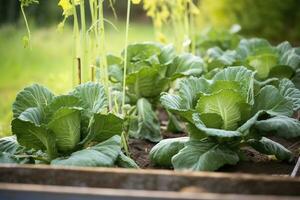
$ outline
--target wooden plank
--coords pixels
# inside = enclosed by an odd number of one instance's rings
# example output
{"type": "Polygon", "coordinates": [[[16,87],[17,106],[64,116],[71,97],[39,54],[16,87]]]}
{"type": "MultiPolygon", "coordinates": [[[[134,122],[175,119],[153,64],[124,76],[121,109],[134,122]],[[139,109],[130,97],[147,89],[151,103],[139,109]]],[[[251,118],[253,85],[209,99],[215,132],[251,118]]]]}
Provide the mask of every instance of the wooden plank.
{"type": "Polygon", "coordinates": [[[194,192],[219,193],[252,194],[283,195],[296,195],[300,196],[300,178],[295,178],[274,176],[256,175],[228,173],[200,172],[176,172],[168,170],[137,170],[110,168],[83,168],[57,167],[30,165],[0,165],[0,182],[48,185],[54,185],[103,188],[108,188],[134,190],[174,191],[185,191],[192,188],[194,192]]]}
{"type": "Polygon", "coordinates": [[[151,191],[135,190],[108,189],[88,188],[78,187],[56,186],[35,185],[27,184],[0,184],[0,199],[19,200],[54,200],[52,199],[59,200],[172,200],[219,200],[237,200],[235,199],[244,200],[295,200],[299,199],[298,197],[286,196],[277,196],[255,195],[248,195],[226,194],[198,193],[172,192],[151,191]]]}

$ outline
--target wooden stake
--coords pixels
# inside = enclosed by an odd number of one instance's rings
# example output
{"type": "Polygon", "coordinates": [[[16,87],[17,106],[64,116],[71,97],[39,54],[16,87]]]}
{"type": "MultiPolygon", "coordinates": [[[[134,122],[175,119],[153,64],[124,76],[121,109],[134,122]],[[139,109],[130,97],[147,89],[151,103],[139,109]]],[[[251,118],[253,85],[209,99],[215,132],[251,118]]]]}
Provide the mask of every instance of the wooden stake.
{"type": "Polygon", "coordinates": [[[81,76],[81,59],[79,58],[77,58],[77,62],[78,66],[77,64],[78,68],[78,84],[80,85],[82,81],[81,76]]]}
{"type": "Polygon", "coordinates": [[[299,170],[300,166],[300,157],[299,157],[294,169],[293,170],[292,174],[291,172],[291,177],[296,177],[297,174],[299,170]]]}
{"type": "Polygon", "coordinates": [[[95,78],[95,68],[93,65],[91,68],[91,81],[94,82],[95,78]]]}

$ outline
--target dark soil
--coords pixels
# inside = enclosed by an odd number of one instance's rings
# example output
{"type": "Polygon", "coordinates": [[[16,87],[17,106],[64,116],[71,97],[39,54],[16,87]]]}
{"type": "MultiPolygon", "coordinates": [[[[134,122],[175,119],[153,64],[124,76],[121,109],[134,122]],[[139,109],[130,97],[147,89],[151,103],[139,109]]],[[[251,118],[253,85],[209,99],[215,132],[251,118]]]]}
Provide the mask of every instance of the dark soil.
{"type": "Polygon", "coordinates": [[[152,167],[148,156],[150,151],[155,144],[145,140],[135,139],[129,139],[129,150],[131,154],[131,156],[141,168],[153,168],[153,165],[152,167]]]}
{"type": "MultiPolygon", "coordinates": [[[[277,161],[274,157],[261,154],[253,149],[251,148],[244,148],[243,151],[246,156],[247,160],[239,162],[237,165],[233,166],[228,165],[220,169],[219,171],[226,172],[237,172],[257,174],[287,175],[290,175],[294,168],[296,163],[296,159],[291,162],[281,162],[277,161]]],[[[155,144],[145,140],[134,139],[130,139],[129,143],[131,155],[132,157],[137,163],[141,168],[145,169],[158,168],[150,164],[149,153],[152,148],[155,144]]],[[[299,156],[300,141],[291,141],[271,138],[278,141],[290,150],[294,152],[294,154],[299,156]]],[[[176,137],[181,137],[186,135],[184,134],[176,134],[166,133],[165,137],[166,136],[171,136],[167,138],[176,137]]],[[[297,176],[300,176],[299,172],[297,176]]]]}
{"type": "MultiPolygon", "coordinates": [[[[129,148],[131,155],[131,156],[137,163],[141,168],[156,168],[155,166],[151,165],[151,163],[149,157],[149,153],[150,151],[156,143],[153,143],[146,140],[136,139],[129,139],[129,148]]],[[[187,135],[184,133],[173,133],[164,131],[163,134],[163,138],[170,138],[183,137],[187,135]]]]}

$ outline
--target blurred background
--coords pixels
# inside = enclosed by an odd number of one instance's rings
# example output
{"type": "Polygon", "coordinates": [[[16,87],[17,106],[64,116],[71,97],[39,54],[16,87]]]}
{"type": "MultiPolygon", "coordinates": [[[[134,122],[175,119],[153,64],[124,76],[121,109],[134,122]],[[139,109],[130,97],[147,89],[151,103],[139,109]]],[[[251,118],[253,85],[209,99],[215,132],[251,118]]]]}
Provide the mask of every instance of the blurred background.
{"type": "MultiPolygon", "coordinates": [[[[40,0],[41,3],[25,8],[28,17],[32,35],[32,49],[28,48],[24,48],[22,39],[26,32],[24,21],[21,13],[19,0],[0,0],[0,136],[6,135],[10,134],[11,106],[18,91],[32,83],[39,83],[45,85],[57,94],[68,91],[72,86],[72,29],[66,24],[63,31],[58,31],[57,26],[63,19],[62,14],[62,10],[58,5],[58,0],[40,0]]],[[[296,45],[300,45],[300,0],[202,0],[198,1],[199,15],[197,15],[197,27],[195,28],[199,33],[207,27],[213,27],[219,29],[228,29],[234,24],[240,24],[242,28],[240,34],[247,37],[263,37],[275,44],[282,41],[287,40],[296,45]]],[[[117,18],[114,17],[108,3],[106,3],[105,10],[105,17],[111,21],[117,28],[117,30],[107,23],[106,27],[106,46],[109,52],[119,54],[123,48],[125,38],[124,34],[125,28],[126,4],[127,0],[116,0],[114,5],[117,13],[117,18]]],[[[130,29],[129,42],[137,42],[142,41],[155,40],[153,27],[150,18],[147,17],[142,4],[132,6],[132,12],[130,29]]]]}

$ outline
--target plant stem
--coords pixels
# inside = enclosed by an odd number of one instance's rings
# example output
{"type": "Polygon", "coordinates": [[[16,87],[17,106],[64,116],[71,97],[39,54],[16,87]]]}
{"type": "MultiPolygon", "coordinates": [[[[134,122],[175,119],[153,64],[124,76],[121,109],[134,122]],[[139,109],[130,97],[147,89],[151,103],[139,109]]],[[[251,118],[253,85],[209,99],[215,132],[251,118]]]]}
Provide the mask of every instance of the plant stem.
{"type": "Polygon", "coordinates": [[[83,0],[81,0],[80,4],[80,8],[81,24],[82,43],[81,52],[81,58],[82,66],[81,64],[82,70],[83,83],[89,80],[89,66],[87,66],[87,44],[86,27],[85,10],[85,1],[83,0]]]}
{"type": "Polygon", "coordinates": [[[194,54],[196,53],[196,44],[195,40],[196,42],[195,31],[195,22],[194,15],[195,14],[191,13],[190,18],[190,30],[191,28],[190,37],[192,42],[191,45],[191,53],[194,54]]]}
{"type": "Polygon", "coordinates": [[[189,15],[189,4],[187,1],[185,4],[184,17],[183,15],[184,20],[184,24],[185,30],[184,28],[185,32],[183,36],[183,39],[185,39],[185,36],[189,37],[190,35],[190,30],[189,15]]]}
{"type": "Polygon", "coordinates": [[[28,39],[28,43],[31,50],[31,34],[27,18],[24,10],[24,7],[21,3],[21,7],[20,5],[21,9],[21,11],[24,19],[27,31],[28,39]]]}
{"type": "Polygon", "coordinates": [[[108,96],[109,106],[109,110],[111,110],[112,106],[112,102],[110,93],[108,73],[108,68],[106,55],[105,38],[104,16],[103,9],[103,0],[99,0],[99,32],[100,36],[99,34],[100,54],[100,66],[102,69],[103,81],[107,96],[108,96]]]}
{"type": "MultiPolygon", "coordinates": [[[[91,15],[92,24],[89,30],[92,32],[93,32],[93,34],[89,35],[90,41],[89,45],[90,49],[90,57],[89,59],[91,63],[90,62],[91,70],[91,81],[94,81],[95,79],[95,74],[94,72],[97,60],[96,61],[97,48],[97,44],[95,41],[97,38],[97,28],[94,28],[93,25],[97,23],[96,15],[97,11],[94,7],[95,7],[95,1],[93,0],[89,0],[90,11],[91,15]]],[[[89,34],[89,31],[88,32],[89,34]]]]}
{"type": "Polygon", "coordinates": [[[129,156],[130,156],[130,152],[129,151],[127,137],[128,139],[128,135],[124,130],[121,135],[121,140],[122,146],[124,149],[126,155],[129,156]]]}
{"type": "Polygon", "coordinates": [[[124,109],[123,109],[125,104],[126,86],[126,82],[127,66],[127,62],[128,48],[127,50],[128,43],[129,27],[130,19],[131,1],[132,0],[128,0],[127,3],[127,11],[126,24],[125,39],[125,43],[124,60],[124,66],[123,83],[122,100],[122,112],[124,115],[124,109]]]}
{"type": "Polygon", "coordinates": [[[78,52],[79,34],[79,30],[78,19],[76,7],[75,2],[75,0],[72,0],[73,12],[74,21],[73,26],[73,60],[73,65],[72,69],[73,77],[72,76],[73,82],[73,87],[77,84],[76,81],[76,72],[78,69],[78,52]]]}

